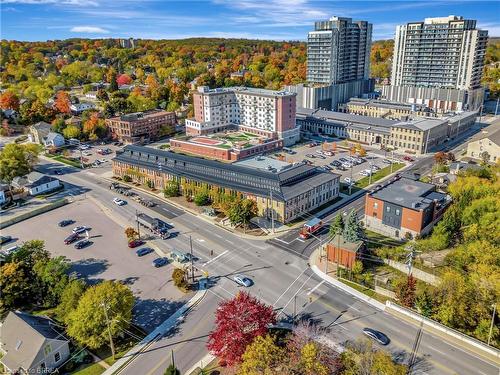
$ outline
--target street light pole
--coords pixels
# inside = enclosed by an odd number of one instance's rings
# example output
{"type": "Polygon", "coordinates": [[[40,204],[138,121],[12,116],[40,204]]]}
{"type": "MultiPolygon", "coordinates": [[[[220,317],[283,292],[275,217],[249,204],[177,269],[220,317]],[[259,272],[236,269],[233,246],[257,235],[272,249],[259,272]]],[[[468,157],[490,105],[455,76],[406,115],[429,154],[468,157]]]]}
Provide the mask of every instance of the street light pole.
{"type": "Polygon", "coordinates": [[[496,304],[494,304],[493,307],[493,311],[491,323],[489,332],[488,341],[488,345],[490,345],[491,338],[492,334],[496,312],[496,304]]]}
{"type": "Polygon", "coordinates": [[[193,262],[194,262],[193,254],[192,239],[191,235],[189,236],[190,244],[191,262],[191,268],[192,282],[194,283],[195,280],[194,275],[194,266],[193,262]]]}
{"type": "Polygon", "coordinates": [[[105,315],[108,333],[112,355],[112,359],[115,360],[115,350],[114,343],[112,337],[109,323],[109,319],[107,311],[107,307],[104,302],[101,305],[103,308],[105,315]]]}
{"type": "Polygon", "coordinates": [[[137,226],[138,237],[139,241],[141,239],[140,236],[140,227],[138,219],[138,212],[136,208],[135,213],[136,220],[137,226]]]}

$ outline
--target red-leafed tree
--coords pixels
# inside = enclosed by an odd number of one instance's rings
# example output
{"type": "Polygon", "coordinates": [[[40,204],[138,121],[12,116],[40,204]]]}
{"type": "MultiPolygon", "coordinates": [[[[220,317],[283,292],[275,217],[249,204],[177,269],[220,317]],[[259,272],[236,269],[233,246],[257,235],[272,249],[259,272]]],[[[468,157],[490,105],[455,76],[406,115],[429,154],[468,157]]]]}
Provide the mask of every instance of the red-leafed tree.
{"type": "Polygon", "coordinates": [[[246,292],[241,292],[232,300],[221,302],[216,313],[216,327],[210,334],[207,348],[223,362],[229,366],[233,366],[241,361],[241,357],[250,343],[252,343],[255,337],[263,335],[267,333],[269,325],[276,323],[276,314],[271,306],[268,306],[246,292]]]}
{"type": "Polygon", "coordinates": [[[71,105],[70,98],[68,93],[64,91],[58,91],[55,101],[54,106],[58,112],[63,113],[69,113],[71,112],[70,105],[71,105]]]}
{"type": "Polygon", "coordinates": [[[5,91],[4,93],[0,94],[0,108],[6,110],[6,109],[10,109],[18,111],[19,109],[19,99],[16,94],[10,91],[5,91]]]}
{"type": "Polygon", "coordinates": [[[411,274],[405,279],[403,279],[396,283],[395,287],[395,291],[396,297],[401,304],[407,307],[412,308],[414,307],[416,295],[416,280],[411,274]]]}
{"type": "Polygon", "coordinates": [[[122,74],[117,77],[116,81],[118,85],[119,86],[127,84],[130,84],[132,81],[131,77],[126,74],[122,74]]]}

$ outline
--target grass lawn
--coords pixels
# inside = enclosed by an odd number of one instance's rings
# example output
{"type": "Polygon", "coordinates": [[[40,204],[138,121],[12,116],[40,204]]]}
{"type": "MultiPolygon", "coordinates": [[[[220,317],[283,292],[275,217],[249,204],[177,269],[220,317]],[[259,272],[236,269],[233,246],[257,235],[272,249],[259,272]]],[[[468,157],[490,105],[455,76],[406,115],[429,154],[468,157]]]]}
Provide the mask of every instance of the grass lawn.
{"type": "Polygon", "coordinates": [[[80,366],[72,372],[70,373],[73,375],[99,375],[103,373],[106,369],[99,364],[98,363],[94,363],[92,364],[84,364],[80,366]]]}
{"type": "Polygon", "coordinates": [[[80,162],[75,161],[64,157],[65,156],[57,155],[55,156],[48,156],[51,157],[53,159],[63,163],[77,168],[81,168],[81,166],[80,162]]]}
{"type": "MultiPolygon", "coordinates": [[[[391,174],[391,166],[388,166],[372,174],[371,183],[373,183],[391,174]]],[[[360,188],[363,188],[369,185],[370,179],[369,175],[368,176],[361,179],[356,182],[356,186],[360,188]]],[[[403,163],[394,163],[393,166],[393,172],[395,172],[400,169],[404,167],[406,165],[403,163]]]]}
{"type": "Polygon", "coordinates": [[[388,300],[390,300],[390,298],[384,296],[377,293],[373,290],[365,287],[359,284],[351,282],[347,280],[342,278],[343,279],[339,279],[339,281],[368,296],[375,299],[380,302],[384,303],[388,300]]]}
{"type": "Polygon", "coordinates": [[[217,148],[226,149],[231,149],[232,147],[231,145],[227,144],[221,144],[216,146],[217,148]]]}
{"type": "Polygon", "coordinates": [[[369,246],[369,248],[373,248],[373,249],[381,247],[394,247],[399,246],[404,243],[404,242],[391,238],[375,232],[370,231],[365,229],[365,232],[369,246]]]}

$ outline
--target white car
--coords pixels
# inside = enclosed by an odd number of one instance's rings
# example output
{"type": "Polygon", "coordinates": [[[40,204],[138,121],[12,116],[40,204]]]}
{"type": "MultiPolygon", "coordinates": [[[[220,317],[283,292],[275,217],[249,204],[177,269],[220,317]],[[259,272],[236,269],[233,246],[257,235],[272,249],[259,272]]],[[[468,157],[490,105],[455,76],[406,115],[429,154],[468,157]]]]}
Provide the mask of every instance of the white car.
{"type": "Polygon", "coordinates": [[[119,198],[115,197],[113,200],[113,202],[119,206],[122,206],[126,204],[126,201],[123,200],[119,198]]]}
{"type": "Polygon", "coordinates": [[[351,178],[347,177],[344,178],[344,182],[345,182],[349,184],[353,183],[352,182],[351,178]]]}
{"type": "Polygon", "coordinates": [[[238,284],[245,287],[250,287],[253,283],[253,281],[249,278],[247,276],[240,274],[238,274],[233,277],[233,280],[238,284]]]}
{"type": "Polygon", "coordinates": [[[372,174],[372,171],[370,170],[364,170],[358,173],[363,176],[368,176],[372,174]]]}
{"type": "Polygon", "coordinates": [[[375,165],[372,165],[371,168],[372,171],[377,171],[381,169],[377,166],[375,165]]]}

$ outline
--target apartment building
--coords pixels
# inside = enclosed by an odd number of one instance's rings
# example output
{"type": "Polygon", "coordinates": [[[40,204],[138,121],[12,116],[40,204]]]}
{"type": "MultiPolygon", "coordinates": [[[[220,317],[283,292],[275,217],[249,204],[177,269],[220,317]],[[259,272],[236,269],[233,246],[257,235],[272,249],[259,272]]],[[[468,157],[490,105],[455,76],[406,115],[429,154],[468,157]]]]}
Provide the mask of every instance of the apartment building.
{"type": "Polygon", "coordinates": [[[384,118],[350,114],[346,113],[320,110],[301,109],[297,109],[297,123],[300,127],[302,132],[325,135],[349,139],[363,144],[372,145],[398,150],[414,154],[422,154],[432,151],[445,142],[456,137],[468,129],[474,124],[477,114],[476,112],[465,112],[453,114],[439,118],[431,118],[411,117],[405,120],[392,120],[384,118]]]}
{"type": "Polygon", "coordinates": [[[296,95],[290,92],[241,87],[220,88],[210,89],[205,86],[199,86],[197,92],[193,92],[194,118],[186,120],[186,134],[191,135],[203,135],[220,132],[236,128],[240,130],[276,139],[283,139],[284,145],[291,145],[297,142],[300,136],[300,131],[295,125],[296,95]]]}
{"type": "Polygon", "coordinates": [[[106,118],[105,122],[111,133],[113,138],[126,143],[134,143],[155,140],[161,135],[171,135],[175,133],[176,116],[175,112],[169,112],[161,110],[151,110],[153,111],[133,113],[107,119],[106,118]]]}
{"type": "Polygon", "coordinates": [[[451,202],[451,196],[435,191],[435,185],[426,183],[404,177],[399,179],[392,180],[383,186],[375,189],[365,196],[365,213],[364,220],[366,228],[381,234],[395,238],[415,238],[429,233],[435,224],[442,216],[445,210],[451,202]]]}
{"type": "Polygon", "coordinates": [[[481,81],[488,36],[488,31],[477,29],[475,20],[468,20],[458,16],[427,18],[422,22],[413,22],[397,26],[396,31],[391,79],[391,86],[384,86],[381,97],[391,100],[423,104],[440,112],[460,110],[476,110],[482,105],[484,91],[481,87],[481,81]]]}
{"type": "Polygon", "coordinates": [[[252,199],[256,202],[259,216],[271,218],[283,223],[289,222],[335,199],[339,194],[339,181],[340,175],[323,171],[315,167],[303,163],[293,164],[285,163],[260,157],[230,164],[141,146],[128,145],[112,160],[113,174],[118,177],[129,176],[136,182],[143,184],[151,180],[156,188],[163,189],[168,181],[174,179],[184,182],[192,182],[206,184],[209,189],[216,188],[226,192],[240,192],[247,198],[252,199]]]}
{"type": "Polygon", "coordinates": [[[488,162],[497,163],[500,158],[500,126],[496,125],[490,125],[491,130],[487,130],[483,131],[481,138],[474,140],[469,143],[467,147],[467,156],[474,159],[488,162]]]}

